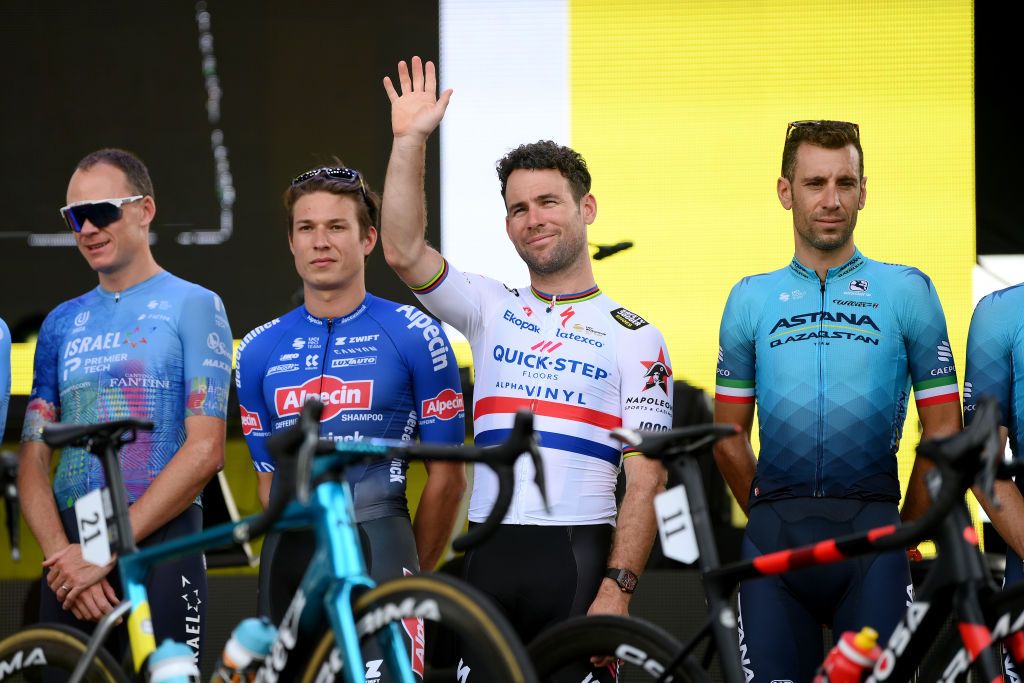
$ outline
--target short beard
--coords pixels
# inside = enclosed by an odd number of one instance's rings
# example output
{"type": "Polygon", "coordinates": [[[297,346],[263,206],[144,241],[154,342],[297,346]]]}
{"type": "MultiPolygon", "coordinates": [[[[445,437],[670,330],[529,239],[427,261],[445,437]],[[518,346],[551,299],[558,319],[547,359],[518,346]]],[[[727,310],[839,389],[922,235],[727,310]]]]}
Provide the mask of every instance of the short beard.
{"type": "Polygon", "coordinates": [[[564,239],[560,241],[545,261],[540,261],[534,256],[525,252],[518,244],[514,245],[521,258],[526,264],[531,273],[542,275],[549,275],[563,272],[578,262],[585,250],[585,234],[581,232],[579,239],[575,240],[564,239]]]}

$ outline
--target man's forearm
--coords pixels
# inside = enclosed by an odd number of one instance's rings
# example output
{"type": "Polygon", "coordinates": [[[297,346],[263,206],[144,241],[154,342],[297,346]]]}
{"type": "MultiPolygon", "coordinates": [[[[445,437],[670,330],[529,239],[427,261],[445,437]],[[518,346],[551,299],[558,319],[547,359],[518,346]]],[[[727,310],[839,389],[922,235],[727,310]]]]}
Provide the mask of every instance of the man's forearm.
{"type": "MultiPolygon", "coordinates": [[[[414,521],[413,528],[421,572],[433,571],[444,552],[452,532],[466,484],[464,470],[461,477],[450,477],[429,476],[421,497],[414,521]]],[[[460,463],[442,463],[446,465],[453,465],[459,468],[464,466],[460,463]]]]}
{"type": "MultiPolygon", "coordinates": [[[[24,455],[20,459],[17,481],[21,511],[30,529],[37,540],[46,559],[69,544],[69,540],[64,530],[50,484],[49,469],[33,457],[24,455]]],[[[30,442],[23,446],[23,454],[26,447],[34,445],[30,442]]]]}
{"type": "Polygon", "coordinates": [[[756,463],[751,446],[744,434],[717,442],[714,448],[714,459],[719,469],[737,502],[745,514],[749,514],[749,503],[750,487],[756,472],[756,463]]]}
{"type": "MultiPolygon", "coordinates": [[[[426,138],[421,139],[417,136],[394,138],[392,150],[385,178],[384,194],[387,198],[381,209],[381,235],[384,253],[387,262],[402,275],[420,258],[425,245],[426,214],[424,184],[425,172],[426,138]]],[[[423,284],[419,282],[406,284],[423,284]]]]}
{"type": "MultiPolygon", "coordinates": [[[[645,566],[651,550],[657,529],[657,524],[653,504],[654,497],[664,489],[666,477],[662,466],[657,461],[645,461],[642,468],[627,474],[627,485],[618,515],[614,540],[607,566],[628,569],[639,575],[645,566]]],[[[641,458],[644,456],[636,455],[631,457],[641,458]]]]}
{"type": "Polygon", "coordinates": [[[191,443],[186,442],[138,500],[130,506],[130,518],[136,542],[142,540],[187,509],[221,467],[223,462],[223,438],[218,444],[191,443]]]}

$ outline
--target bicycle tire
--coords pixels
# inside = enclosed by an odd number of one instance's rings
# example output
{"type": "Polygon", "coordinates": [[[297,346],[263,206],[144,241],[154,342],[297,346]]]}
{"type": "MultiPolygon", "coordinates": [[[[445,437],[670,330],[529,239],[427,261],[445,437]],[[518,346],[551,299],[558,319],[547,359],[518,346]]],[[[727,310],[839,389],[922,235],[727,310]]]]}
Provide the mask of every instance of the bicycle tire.
{"type": "MultiPolygon", "coordinates": [[[[12,683],[23,681],[40,681],[45,670],[48,679],[60,679],[59,673],[64,673],[65,679],[71,675],[87,648],[88,636],[77,629],[59,624],[46,624],[29,628],[0,641],[0,680],[12,683]]],[[[84,683],[127,683],[128,678],[105,649],[101,648],[86,671],[84,683]]]]}
{"type": "MultiPolygon", "coordinates": [[[[598,615],[573,618],[544,631],[527,647],[540,681],[558,681],[566,677],[558,674],[564,669],[588,661],[591,656],[615,656],[620,662],[620,678],[657,680],[682,649],[681,643],[666,631],[651,623],[641,619],[609,615],[598,615]]],[[[688,657],[665,678],[666,683],[703,683],[710,680],[710,675],[692,656],[688,657]]]]}
{"type": "MultiPolygon", "coordinates": [[[[474,652],[478,661],[468,680],[484,682],[538,683],[526,650],[507,621],[481,593],[460,581],[441,575],[418,575],[392,579],[365,593],[356,600],[353,609],[361,640],[371,639],[380,629],[401,618],[410,606],[427,621],[437,622],[458,636],[467,650],[474,652]]],[[[302,683],[311,683],[332,680],[339,667],[333,632],[328,631],[317,646],[301,679],[302,683]]],[[[428,659],[425,681],[442,680],[449,681],[466,680],[452,669],[433,670],[428,659]]]]}

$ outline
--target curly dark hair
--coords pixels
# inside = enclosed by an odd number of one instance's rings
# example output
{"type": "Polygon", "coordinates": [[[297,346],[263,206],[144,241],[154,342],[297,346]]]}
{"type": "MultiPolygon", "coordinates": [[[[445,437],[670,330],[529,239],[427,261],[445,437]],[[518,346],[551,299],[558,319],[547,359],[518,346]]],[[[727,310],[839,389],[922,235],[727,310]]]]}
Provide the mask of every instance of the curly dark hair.
{"type": "Polygon", "coordinates": [[[568,181],[573,198],[578,203],[591,189],[591,176],[584,159],[579,153],[572,149],[549,140],[542,140],[537,142],[521,145],[508,153],[496,163],[496,169],[501,185],[501,195],[505,198],[508,179],[512,172],[519,169],[533,170],[556,169],[568,181]]]}
{"type": "Polygon", "coordinates": [[[861,146],[858,127],[854,124],[842,121],[821,120],[799,122],[800,125],[790,124],[782,156],[782,176],[793,183],[798,150],[801,143],[805,143],[828,149],[841,149],[852,144],[858,152],[859,166],[859,175],[863,178],[864,172],[863,150],[861,146]]]}
{"type": "Polygon", "coordinates": [[[91,153],[80,160],[76,166],[76,170],[86,171],[99,164],[106,164],[121,170],[125,175],[131,191],[138,194],[155,198],[152,181],[146,165],[134,154],[126,150],[115,148],[105,148],[91,153]]]}

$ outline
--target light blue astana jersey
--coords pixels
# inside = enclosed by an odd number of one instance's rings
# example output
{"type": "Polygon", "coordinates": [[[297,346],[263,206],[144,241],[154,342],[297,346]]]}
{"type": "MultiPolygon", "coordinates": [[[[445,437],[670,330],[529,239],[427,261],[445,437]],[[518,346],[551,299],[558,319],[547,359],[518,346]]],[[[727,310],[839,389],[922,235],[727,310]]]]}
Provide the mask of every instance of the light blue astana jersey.
{"type": "Polygon", "coordinates": [[[918,407],[960,400],[943,311],[931,280],[917,268],[881,263],[864,257],[858,250],[847,263],[828,270],[825,282],[795,258],[788,267],[770,273],[746,277],[731,290],[721,324],[715,400],[736,403],[756,403],[760,428],[760,454],[751,494],[751,504],[764,500],[798,497],[831,497],[898,502],[900,494],[896,456],[912,384],[918,407]]]}
{"type": "Polygon", "coordinates": [[[965,421],[970,422],[979,399],[986,394],[998,400],[1001,414],[1001,424],[1008,428],[1010,445],[1015,455],[1020,456],[1018,446],[1024,442],[1024,283],[988,295],[977,304],[971,323],[968,339],[964,399],[965,421]]]}

